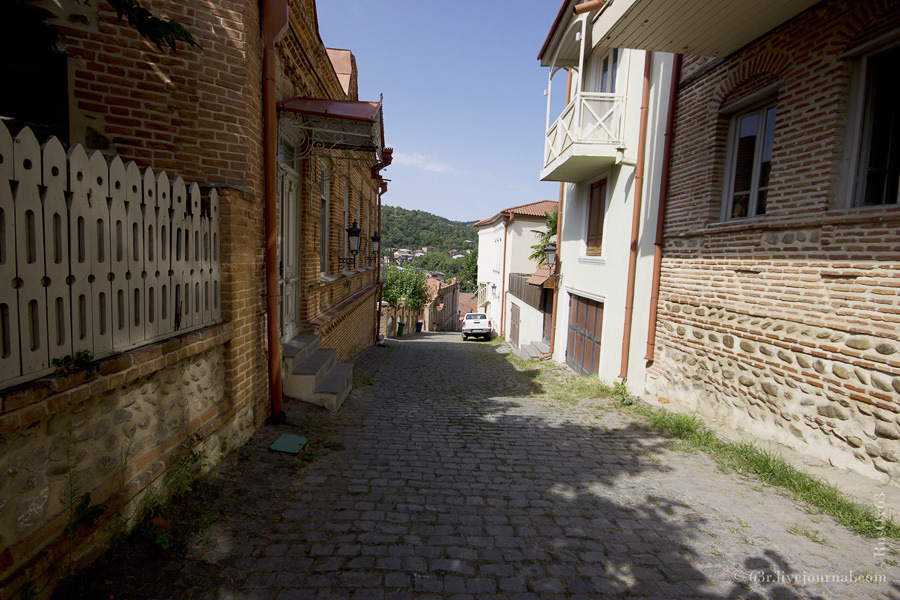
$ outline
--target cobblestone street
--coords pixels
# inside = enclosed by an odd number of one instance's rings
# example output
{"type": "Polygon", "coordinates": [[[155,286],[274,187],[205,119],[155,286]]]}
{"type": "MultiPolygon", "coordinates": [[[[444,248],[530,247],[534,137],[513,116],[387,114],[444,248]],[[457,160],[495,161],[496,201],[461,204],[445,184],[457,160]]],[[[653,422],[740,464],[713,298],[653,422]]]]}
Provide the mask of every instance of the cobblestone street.
{"type": "Polygon", "coordinates": [[[731,473],[721,473],[709,456],[672,450],[668,441],[601,399],[564,403],[546,398],[535,372],[515,370],[499,344],[461,341],[459,334],[421,334],[366,351],[356,365],[357,388],[337,415],[310,408],[299,431],[313,440],[317,431],[331,446],[310,462],[266,449],[281,433],[298,433],[290,425],[262,427],[248,446],[231,455],[218,471],[226,482],[210,526],[193,541],[187,558],[142,566],[145,598],[272,600],[327,598],[382,599],[704,598],[900,598],[899,585],[895,554],[877,556],[879,541],[854,535],[829,517],[814,514],[777,490],[731,473]]]}

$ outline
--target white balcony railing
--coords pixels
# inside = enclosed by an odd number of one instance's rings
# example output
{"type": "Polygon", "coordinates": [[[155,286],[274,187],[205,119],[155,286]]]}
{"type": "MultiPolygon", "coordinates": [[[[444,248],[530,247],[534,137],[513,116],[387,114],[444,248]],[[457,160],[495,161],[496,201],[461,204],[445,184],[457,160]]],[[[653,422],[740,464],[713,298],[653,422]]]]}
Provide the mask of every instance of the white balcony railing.
{"type": "Polygon", "coordinates": [[[593,92],[580,92],[566,107],[560,116],[547,130],[544,157],[544,169],[549,166],[574,144],[601,144],[615,147],[623,145],[623,124],[625,97],[621,95],[593,92]]]}

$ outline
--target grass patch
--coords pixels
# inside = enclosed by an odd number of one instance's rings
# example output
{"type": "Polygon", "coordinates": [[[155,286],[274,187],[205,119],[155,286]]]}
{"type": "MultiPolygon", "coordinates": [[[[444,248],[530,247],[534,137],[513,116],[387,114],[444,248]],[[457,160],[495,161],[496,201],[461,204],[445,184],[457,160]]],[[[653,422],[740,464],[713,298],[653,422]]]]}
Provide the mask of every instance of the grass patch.
{"type": "Polygon", "coordinates": [[[646,406],[627,406],[627,412],[644,418],[654,427],[677,438],[683,447],[704,451],[710,454],[724,470],[755,476],[767,484],[789,490],[795,498],[836,519],[840,523],[857,533],[871,538],[888,537],[900,540],[900,525],[893,519],[879,513],[872,507],[860,504],[844,497],[836,487],[815,476],[802,472],[785,460],[779,453],[761,448],[750,442],[734,443],[716,438],[715,432],[694,415],[674,413],[646,406]]]}
{"type": "Polygon", "coordinates": [[[801,525],[793,525],[786,531],[794,535],[802,535],[814,542],[823,545],[827,543],[827,537],[819,535],[819,530],[813,530],[801,525]]]}

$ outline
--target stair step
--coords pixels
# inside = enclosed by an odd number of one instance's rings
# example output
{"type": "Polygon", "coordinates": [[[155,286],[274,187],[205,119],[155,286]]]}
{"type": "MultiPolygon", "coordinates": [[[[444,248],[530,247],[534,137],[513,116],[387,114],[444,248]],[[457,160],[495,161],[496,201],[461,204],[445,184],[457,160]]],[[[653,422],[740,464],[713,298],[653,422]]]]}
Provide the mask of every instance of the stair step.
{"type": "Polygon", "coordinates": [[[282,355],[285,360],[292,359],[305,360],[307,356],[311,354],[318,349],[318,336],[314,335],[299,335],[282,345],[282,355]]]}
{"type": "Polygon", "coordinates": [[[542,353],[540,351],[532,342],[522,347],[523,351],[532,359],[540,357],[542,353]]]}
{"type": "Polygon", "coordinates": [[[549,345],[540,340],[532,342],[532,344],[540,353],[542,355],[548,354],[550,350],[549,345]]]}
{"type": "Polygon", "coordinates": [[[319,375],[323,370],[327,371],[335,362],[337,351],[333,349],[318,349],[308,358],[302,362],[295,361],[292,370],[293,375],[319,375]]]}

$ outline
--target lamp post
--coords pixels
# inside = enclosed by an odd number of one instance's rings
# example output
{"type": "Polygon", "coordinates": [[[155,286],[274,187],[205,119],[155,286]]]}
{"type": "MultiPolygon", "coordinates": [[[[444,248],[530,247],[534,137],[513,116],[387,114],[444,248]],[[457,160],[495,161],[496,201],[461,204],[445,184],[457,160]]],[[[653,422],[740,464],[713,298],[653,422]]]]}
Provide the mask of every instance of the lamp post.
{"type": "Polygon", "coordinates": [[[556,263],[557,253],[557,246],[551,242],[546,246],[544,251],[545,255],[546,262],[550,268],[552,273],[554,269],[556,263]]]}
{"type": "Polygon", "coordinates": [[[380,243],[381,237],[377,232],[371,236],[372,248],[372,254],[373,258],[376,262],[376,266],[380,260],[380,243]]]}

